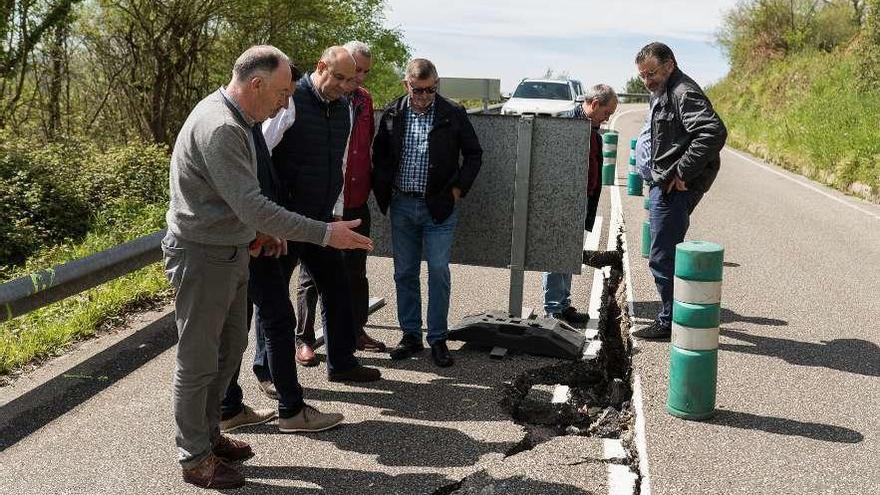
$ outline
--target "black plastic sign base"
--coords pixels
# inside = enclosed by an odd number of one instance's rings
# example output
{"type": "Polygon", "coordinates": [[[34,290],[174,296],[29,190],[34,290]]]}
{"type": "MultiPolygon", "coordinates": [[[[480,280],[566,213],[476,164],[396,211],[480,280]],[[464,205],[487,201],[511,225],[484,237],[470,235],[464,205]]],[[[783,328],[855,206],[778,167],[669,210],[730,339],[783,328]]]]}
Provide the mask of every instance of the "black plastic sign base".
{"type": "Polygon", "coordinates": [[[549,318],[527,319],[512,317],[505,311],[492,311],[464,317],[460,324],[449,330],[448,339],[467,342],[481,346],[506,348],[530,354],[576,360],[580,359],[586,342],[584,334],[555,319],[549,318]]]}

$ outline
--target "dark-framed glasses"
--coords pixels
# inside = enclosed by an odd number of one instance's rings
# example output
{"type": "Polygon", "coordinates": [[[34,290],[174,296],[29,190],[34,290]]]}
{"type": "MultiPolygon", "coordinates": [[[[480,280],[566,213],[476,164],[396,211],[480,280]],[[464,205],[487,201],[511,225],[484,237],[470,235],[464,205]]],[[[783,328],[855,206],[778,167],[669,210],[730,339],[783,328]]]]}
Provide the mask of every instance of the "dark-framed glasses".
{"type": "Polygon", "coordinates": [[[426,87],[424,88],[415,87],[410,85],[410,89],[414,95],[431,94],[435,94],[437,90],[437,86],[426,87]]]}

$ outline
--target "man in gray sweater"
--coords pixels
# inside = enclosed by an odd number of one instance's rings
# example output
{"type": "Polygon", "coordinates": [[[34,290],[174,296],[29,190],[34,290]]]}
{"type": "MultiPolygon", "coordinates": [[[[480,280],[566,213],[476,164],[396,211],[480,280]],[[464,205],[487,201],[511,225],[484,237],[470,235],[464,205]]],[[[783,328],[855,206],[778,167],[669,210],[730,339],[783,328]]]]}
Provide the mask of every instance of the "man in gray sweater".
{"type": "Polygon", "coordinates": [[[179,339],[173,386],[173,399],[177,443],[184,481],[206,488],[222,489],[242,486],[245,478],[230,463],[246,459],[254,454],[247,443],[222,436],[219,430],[220,402],[227,385],[238,366],[247,343],[248,245],[254,240],[276,252],[286,251],[286,239],[343,249],[372,249],[371,240],[352,231],[360,221],[325,223],[290,212],[263,196],[256,176],[257,160],[251,128],[286,106],[292,89],[289,58],[273,46],[254,46],[245,51],[235,63],[231,82],[198,103],[183,125],[175,144],[170,167],[170,203],[166,218],[169,231],[162,244],[166,273],[176,291],[175,306],[179,339]]]}

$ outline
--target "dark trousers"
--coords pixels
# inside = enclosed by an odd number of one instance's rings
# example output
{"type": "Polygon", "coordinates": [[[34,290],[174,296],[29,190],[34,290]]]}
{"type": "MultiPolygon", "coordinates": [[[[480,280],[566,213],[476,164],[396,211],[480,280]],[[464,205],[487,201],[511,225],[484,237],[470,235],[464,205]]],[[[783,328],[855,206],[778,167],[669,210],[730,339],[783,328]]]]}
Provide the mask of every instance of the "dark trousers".
{"type": "Polygon", "coordinates": [[[689,217],[703,196],[703,192],[689,191],[672,191],[666,194],[662,190],[662,186],[655,185],[650,188],[649,195],[651,203],[650,218],[651,245],[649,263],[661,301],[662,307],[656,318],[657,323],[670,328],[672,313],[675,249],[677,244],[683,242],[689,226],[689,217]]]}
{"type": "MultiPolygon", "coordinates": [[[[367,251],[363,250],[344,250],[343,254],[351,292],[352,311],[355,335],[363,332],[368,319],[369,295],[369,284],[366,272],[367,251]]],[[[304,266],[300,268],[299,284],[297,290],[296,306],[297,318],[297,340],[312,345],[315,340],[315,330],[314,326],[318,295],[314,280],[309,270],[304,266]]],[[[362,224],[353,230],[369,238],[371,221],[369,208],[366,204],[360,207],[345,208],[343,214],[343,220],[362,219],[362,224]]]]}
{"type": "Polygon", "coordinates": [[[595,221],[596,216],[600,197],[601,193],[601,187],[592,195],[588,194],[587,199],[587,212],[585,222],[585,231],[592,231],[593,225],[595,221]]]}
{"type": "MultiPolygon", "coordinates": [[[[295,256],[288,255],[280,258],[268,257],[252,258],[250,263],[249,298],[256,310],[255,324],[257,349],[254,361],[254,373],[260,381],[270,380],[274,382],[279,395],[279,416],[290,417],[298,413],[303,408],[303,391],[298,382],[295,363],[293,359],[293,327],[295,323],[295,317],[287,288],[296,260],[295,256]]],[[[238,371],[227,389],[221,408],[222,418],[227,419],[242,411],[242,391],[238,381],[238,371]]]]}
{"type": "MultiPolygon", "coordinates": [[[[279,396],[279,417],[292,417],[303,407],[303,391],[298,382],[294,358],[296,318],[290,299],[289,286],[291,277],[298,260],[313,274],[317,290],[323,301],[322,312],[328,356],[327,364],[328,372],[343,371],[352,368],[358,364],[354,356],[355,346],[349,285],[345,272],[341,250],[305,243],[289,243],[289,255],[278,258],[262,257],[252,259],[249,291],[256,310],[255,324],[257,329],[257,355],[255,359],[254,371],[260,381],[266,379],[274,383],[279,396]],[[264,362],[269,366],[257,365],[258,361],[264,362]]],[[[228,389],[223,404],[223,419],[233,416],[242,408],[242,395],[239,383],[235,379],[228,389]]]]}

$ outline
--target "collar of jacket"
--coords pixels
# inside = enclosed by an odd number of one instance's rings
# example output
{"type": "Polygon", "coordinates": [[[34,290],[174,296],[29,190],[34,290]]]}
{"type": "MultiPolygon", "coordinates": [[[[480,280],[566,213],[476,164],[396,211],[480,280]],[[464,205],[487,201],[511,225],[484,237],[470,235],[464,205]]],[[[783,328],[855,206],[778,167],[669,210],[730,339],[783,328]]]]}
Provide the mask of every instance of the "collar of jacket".
{"type": "Polygon", "coordinates": [[[657,97],[657,103],[661,106],[666,106],[668,102],[669,96],[668,98],[669,93],[680,81],[683,75],[682,71],[676,66],[673,71],[670,75],[668,79],[664,90],[662,94],[657,97]]]}
{"type": "Polygon", "coordinates": [[[311,76],[312,72],[307,72],[302,76],[297,85],[297,94],[300,91],[306,91],[309,97],[313,99],[316,103],[322,107],[329,107],[341,104],[347,104],[348,102],[345,96],[341,96],[335,100],[329,101],[325,101],[318,97],[317,90],[312,83],[311,76]]]}

